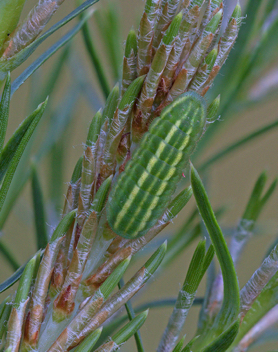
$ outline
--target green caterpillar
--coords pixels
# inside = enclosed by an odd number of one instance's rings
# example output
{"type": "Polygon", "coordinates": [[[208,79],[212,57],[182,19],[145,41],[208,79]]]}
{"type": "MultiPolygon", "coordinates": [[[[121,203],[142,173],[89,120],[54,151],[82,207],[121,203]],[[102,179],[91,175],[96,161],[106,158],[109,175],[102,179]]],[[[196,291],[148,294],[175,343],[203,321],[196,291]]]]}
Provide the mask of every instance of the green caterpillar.
{"type": "Polygon", "coordinates": [[[116,234],[129,239],[133,239],[144,235],[159,219],[165,211],[188,163],[190,156],[203,132],[206,120],[206,104],[203,98],[193,92],[189,92],[180,96],[161,112],[161,116],[156,118],[152,123],[148,131],[141,140],[138,148],[110,192],[107,210],[108,223],[116,234]]]}

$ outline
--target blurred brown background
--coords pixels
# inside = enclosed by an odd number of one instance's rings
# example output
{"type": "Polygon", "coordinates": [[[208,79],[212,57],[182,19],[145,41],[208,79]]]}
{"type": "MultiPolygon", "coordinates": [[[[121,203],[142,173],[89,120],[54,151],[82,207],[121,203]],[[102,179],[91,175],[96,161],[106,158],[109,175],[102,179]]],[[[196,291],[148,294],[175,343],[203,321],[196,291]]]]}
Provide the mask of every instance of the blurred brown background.
{"type": "MultiPolygon", "coordinates": [[[[234,227],[241,215],[253,186],[261,171],[267,170],[270,183],[278,174],[277,152],[278,148],[277,129],[229,156],[212,167],[208,184],[210,198],[214,208],[224,204],[228,206],[229,210],[221,221],[221,225],[228,227],[234,227]]],[[[3,238],[5,242],[13,251],[21,265],[36,251],[33,219],[30,186],[29,182],[10,215],[3,232],[3,238]]],[[[238,273],[241,287],[245,283],[260,263],[264,254],[277,233],[278,220],[277,216],[278,206],[278,195],[277,190],[264,211],[259,222],[259,234],[255,236],[248,246],[241,261],[240,269],[238,273]]],[[[247,113],[234,117],[229,126],[222,135],[213,141],[203,157],[210,155],[246,133],[253,131],[278,117],[278,105],[275,99],[256,106],[247,113]]],[[[73,168],[82,151],[82,144],[85,140],[92,113],[85,98],[81,96],[76,107],[72,122],[66,132],[65,171],[63,175],[64,193],[66,189],[66,184],[70,179],[73,168]]],[[[185,276],[189,261],[196,243],[169,268],[152,281],[147,290],[137,297],[136,303],[156,298],[163,298],[176,296],[185,276]]],[[[162,333],[166,325],[171,308],[150,311],[147,321],[141,330],[146,352],[155,351],[162,333]]],[[[8,129],[9,137],[30,110],[30,105],[28,97],[32,89],[36,89],[36,80],[32,81],[35,85],[32,88],[30,78],[16,93],[12,99],[10,119],[8,129]]],[[[124,39],[130,28],[137,23],[141,15],[144,2],[140,0],[114,0],[118,7],[119,13],[122,19],[122,34],[124,39]]],[[[70,68],[66,66],[58,86],[50,97],[51,106],[55,107],[59,103],[68,87],[76,84],[75,78],[70,68]]],[[[74,50],[81,59],[80,65],[85,65],[86,79],[97,84],[95,76],[83,46],[81,35],[79,33],[74,39],[74,50]]],[[[22,67],[12,74],[13,79],[49,46],[56,39],[60,38],[73,24],[69,24],[41,46],[22,67]]],[[[188,331],[188,338],[193,336],[196,325],[198,308],[193,308],[188,317],[184,331],[188,331]]],[[[44,158],[40,164],[39,173],[43,182],[44,198],[48,200],[47,188],[47,176],[49,159],[44,158]]],[[[58,12],[51,21],[50,25],[54,23],[72,10],[75,4],[73,0],[66,0],[58,12]]],[[[44,81],[55,62],[57,54],[46,63],[37,75],[39,82],[44,81]]],[[[0,254],[0,283],[13,273],[0,254]]],[[[96,29],[93,16],[90,23],[99,52],[103,51],[103,44],[96,29]]],[[[182,213],[172,226],[167,229],[167,233],[174,232],[182,222],[184,217],[182,213]]],[[[120,350],[125,351],[135,351],[133,339],[120,350]]],[[[107,6],[107,0],[102,0],[94,6],[99,8],[107,6]]],[[[25,12],[37,1],[27,1],[25,12]]],[[[184,211],[185,215],[193,205],[192,199],[184,211]]],[[[142,262],[135,264],[128,274],[127,278],[142,262]]],[[[198,297],[203,294],[204,282],[198,293],[198,297]]],[[[278,348],[274,343],[267,350],[278,348]]],[[[106,59],[107,69],[110,75],[111,70],[106,59]]],[[[96,92],[101,98],[101,91],[96,92]]],[[[260,347],[256,351],[263,351],[260,347]]],[[[6,295],[2,293],[1,298],[6,295]]]]}

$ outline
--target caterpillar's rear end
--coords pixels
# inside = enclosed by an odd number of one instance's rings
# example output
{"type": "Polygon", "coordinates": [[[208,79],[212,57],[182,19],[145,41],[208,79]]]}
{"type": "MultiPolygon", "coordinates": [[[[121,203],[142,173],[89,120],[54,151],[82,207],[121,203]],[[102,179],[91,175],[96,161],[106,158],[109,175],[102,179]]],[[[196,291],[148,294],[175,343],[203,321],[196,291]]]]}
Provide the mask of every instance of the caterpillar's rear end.
{"type": "Polygon", "coordinates": [[[125,170],[121,173],[110,194],[107,210],[107,215],[109,224],[115,233],[125,238],[136,238],[144,235],[162,216],[166,209],[188,163],[194,149],[203,132],[206,121],[206,103],[198,94],[191,92],[182,95],[162,111],[161,115],[154,120],[149,129],[142,139],[138,148],[126,166],[125,170]]]}

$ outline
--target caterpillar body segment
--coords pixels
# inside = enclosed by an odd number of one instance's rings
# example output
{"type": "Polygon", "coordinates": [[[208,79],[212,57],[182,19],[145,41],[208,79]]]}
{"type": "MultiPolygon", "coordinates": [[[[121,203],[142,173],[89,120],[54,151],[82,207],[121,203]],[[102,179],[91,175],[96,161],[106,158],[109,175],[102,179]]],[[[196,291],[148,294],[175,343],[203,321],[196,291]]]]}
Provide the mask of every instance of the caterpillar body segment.
{"type": "Polygon", "coordinates": [[[134,163],[130,162],[129,166],[131,171],[128,174],[133,180],[142,190],[150,193],[154,195],[155,196],[160,196],[164,193],[167,197],[168,196],[172,193],[171,187],[169,187],[169,183],[151,174],[142,166],[138,163],[134,163]]]}
{"type": "Polygon", "coordinates": [[[159,219],[165,211],[188,163],[190,156],[203,132],[206,121],[206,114],[207,108],[204,99],[194,92],[189,92],[180,96],[162,111],[161,115],[154,120],[149,129],[140,142],[139,146],[126,166],[125,170],[120,174],[111,191],[107,208],[107,218],[110,226],[117,235],[131,239],[143,236],[159,219]]]}

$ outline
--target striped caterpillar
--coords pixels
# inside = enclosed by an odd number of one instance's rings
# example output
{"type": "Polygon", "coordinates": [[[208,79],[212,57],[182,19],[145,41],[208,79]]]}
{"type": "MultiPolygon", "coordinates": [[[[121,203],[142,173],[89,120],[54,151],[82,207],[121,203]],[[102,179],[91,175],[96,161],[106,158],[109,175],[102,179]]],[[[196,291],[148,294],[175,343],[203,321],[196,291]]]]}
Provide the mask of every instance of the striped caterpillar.
{"type": "Polygon", "coordinates": [[[114,185],[110,193],[107,210],[108,223],[116,234],[126,238],[133,239],[144,235],[161,217],[165,211],[173,195],[185,169],[189,162],[189,158],[202,134],[206,121],[206,104],[203,98],[193,92],[187,92],[176,99],[162,111],[161,115],[154,120],[150,126],[149,130],[142,139],[139,146],[114,185]]]}

